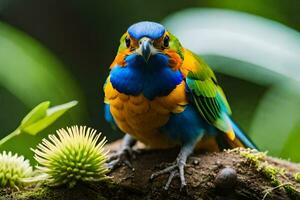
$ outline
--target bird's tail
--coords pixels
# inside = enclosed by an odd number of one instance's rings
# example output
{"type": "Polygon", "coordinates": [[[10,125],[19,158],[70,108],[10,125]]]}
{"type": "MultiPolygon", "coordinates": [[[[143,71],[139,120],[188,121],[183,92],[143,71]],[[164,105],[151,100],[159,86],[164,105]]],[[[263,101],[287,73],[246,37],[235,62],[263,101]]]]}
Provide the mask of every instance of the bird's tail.
{"type": "Polygon", "coordinates": [[[252,142],[250,138],[247,137],[247,136],[236,123],[232,118],[229,118],[229,121],[231,125],[232,129],[231,131],[233,131],[235,136],[234,139],[233,139],[227,136],[230,134],[218,134],[217,138],[217,142],[220,148],[221,147],[223,149],[233,148],[237,147],[241,147],[254,149],[258,149],[256,145],[252,142]]]}

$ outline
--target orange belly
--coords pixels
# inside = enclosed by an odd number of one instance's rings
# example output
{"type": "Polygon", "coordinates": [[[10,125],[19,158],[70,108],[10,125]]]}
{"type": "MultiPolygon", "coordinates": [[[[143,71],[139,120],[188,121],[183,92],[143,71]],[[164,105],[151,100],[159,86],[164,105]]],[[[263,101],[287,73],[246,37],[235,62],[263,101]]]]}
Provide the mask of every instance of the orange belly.
{"type": "Polygon", "coordinates": [[[123,132],[131,135],[145,144],[155,148],[167,148],[176,145],[176,142],[171,140],[158,130],[165,125],[168,121],[171,113],[178,113],[183,112],[188,102],[185,91],[185,81],[181,82],[168,96],[161,97],[157,97],[153,100],[149,100],[141,94],[137,96],[126,95],[117,91],[112,85],[108,79],[107,83],[105,86],[105,99],[106,103],[110,104],[110,111],[117,125],[123,132]]]}

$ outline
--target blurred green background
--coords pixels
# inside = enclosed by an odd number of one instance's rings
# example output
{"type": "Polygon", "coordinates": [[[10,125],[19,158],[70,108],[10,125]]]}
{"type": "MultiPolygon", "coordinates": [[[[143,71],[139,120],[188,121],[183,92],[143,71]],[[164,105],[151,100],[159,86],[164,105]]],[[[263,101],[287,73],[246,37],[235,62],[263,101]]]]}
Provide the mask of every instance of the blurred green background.
{"type": "MultiPolygon", "coordinates": [[[[143,20],[148,20],[162,22],[181,39],[185,46],[204,56],[205,60],[217,71],[217,76],[223,87],[230,103],[236,120],[262,150],[268,150],[270,154],[300,162],[300,89],[299,85],[300,69],[299,63],[300,43],[300,2],[296,0],[285,1],[281,0],[262,0],[243,1],[221,0],[147,1],[128,1],[116,0],[112,1],[82,0],[67,1],[51,0],[0,0],[0,137],[3,137],[15,129],[21,120],[34,106],[43,101],[49,100],[55,105],[75,99],[81,102],[53,126],[43,131],[44,136],[62,126],[77,124],[89,125],[101,131],[112,141],[122,135],[117,133],[103,120],[103,97],[102,86],[108,73],[108,68],[116,53],[120,37],[130,24],[143,20]],[[210,10],[206,8],[217,8],[226,10],[210,10]],[[253,14],[250,17],[243,13],[253,14]],[[235,10],[240,12],[230,12],[235,10]]],[[[19,139],[8,147],[18,152],[30,156],[29,152],[23,153],[25,146],[34,146],[41,138],[19,138],[19,139]]]]}

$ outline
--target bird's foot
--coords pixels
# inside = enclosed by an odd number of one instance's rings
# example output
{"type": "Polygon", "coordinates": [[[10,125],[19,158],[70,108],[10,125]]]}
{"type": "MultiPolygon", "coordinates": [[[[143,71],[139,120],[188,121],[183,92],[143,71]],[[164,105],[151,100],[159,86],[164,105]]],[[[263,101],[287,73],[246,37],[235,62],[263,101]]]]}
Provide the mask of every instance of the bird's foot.
{"type": "Polygon", "coordinates": [[[186,183],[184,174],[184,170],[185,162],[184,163],[181,159],[177,159],[177,161],[170,166],[166,168],[156,172],[151,175],[150,180],[152,180],[161,175],[168,173],[170,174],[166,183],[164,187],[165,190],[168,190],[170,185],[172,181],[175,177],[180,177],[181,185],[180,190],[186,189],[186,183]]]}
{"type": "Polygon", "coordinates": [[[115,169],[123,165],[125,165],[129,167],[130,169],[134,170],[131,160],[135,158],[135,154],[134,150],[130,147],[126,147],[124,148],[123,148],[119,151],[115,153],[110,155],[107,162],[107,167],[111,170],[115,169]]]}

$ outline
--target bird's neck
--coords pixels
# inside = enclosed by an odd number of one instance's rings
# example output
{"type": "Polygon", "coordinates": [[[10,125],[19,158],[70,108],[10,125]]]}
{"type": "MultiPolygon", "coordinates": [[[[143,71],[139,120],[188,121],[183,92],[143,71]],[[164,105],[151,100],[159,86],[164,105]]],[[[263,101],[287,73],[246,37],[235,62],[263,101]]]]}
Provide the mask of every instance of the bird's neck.
{"type": "Polygon", "coordinates": [[[169,59],[167,55],[161,54],[157,54],[151,57],[147,63],[145,61],[141,56],[134,54],[126,57],[126,66],[116,66],[112,68],[110,75],[110,80],[114,88],[123,93],[136,96],[142,94],[147,98],[151,100],[158,96],[165,96],[169,94],[177,85],[181,83],[183,79],[182,75],[180,71],[171,69],[169,65],[169,59]]]}

